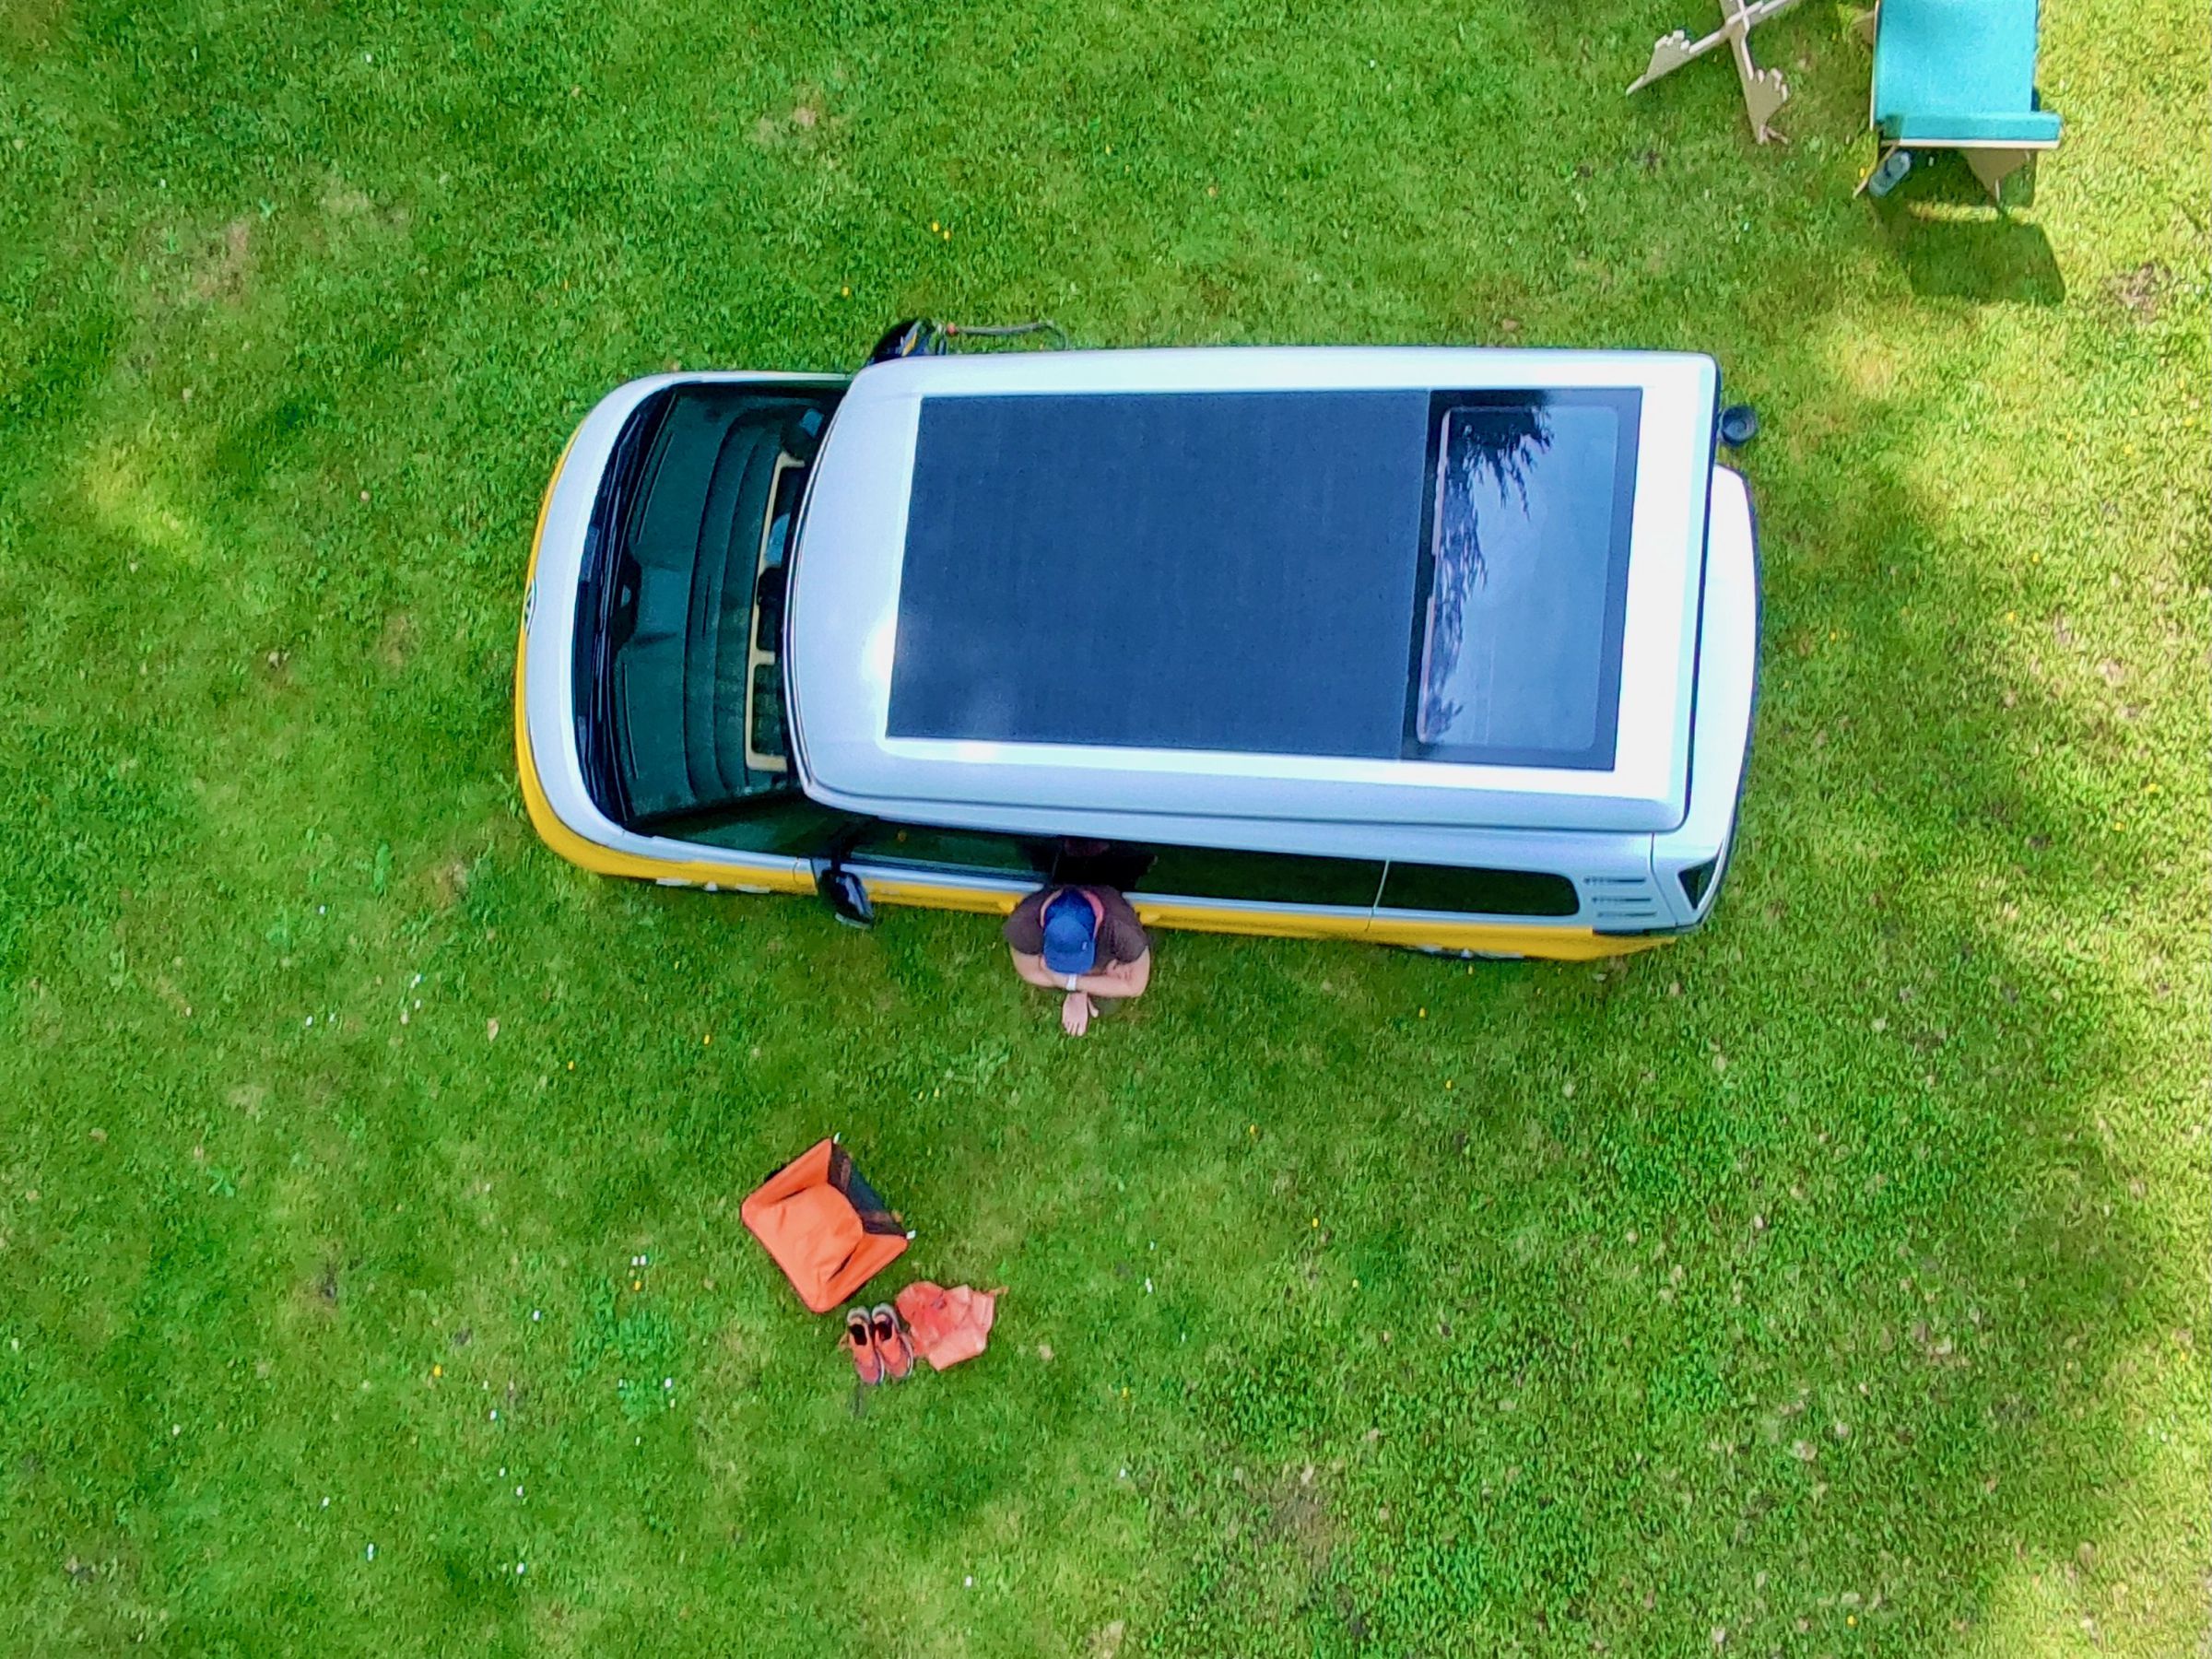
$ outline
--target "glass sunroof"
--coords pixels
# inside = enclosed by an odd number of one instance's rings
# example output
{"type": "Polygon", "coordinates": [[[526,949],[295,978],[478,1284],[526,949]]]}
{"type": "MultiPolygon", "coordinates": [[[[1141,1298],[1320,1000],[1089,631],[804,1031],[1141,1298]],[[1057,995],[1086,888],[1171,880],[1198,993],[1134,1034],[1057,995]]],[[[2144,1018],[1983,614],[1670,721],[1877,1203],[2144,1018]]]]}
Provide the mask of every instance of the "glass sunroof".
{"type": "Polygon", "coordinates": [[[1419,583],[1406,748],[1408,757],[1480,764],[1515,764],[1605,770],[1614,765],[1640,399],[1636,390],[1438,394],[1431,405],[1430,509],[1419,583]]]}

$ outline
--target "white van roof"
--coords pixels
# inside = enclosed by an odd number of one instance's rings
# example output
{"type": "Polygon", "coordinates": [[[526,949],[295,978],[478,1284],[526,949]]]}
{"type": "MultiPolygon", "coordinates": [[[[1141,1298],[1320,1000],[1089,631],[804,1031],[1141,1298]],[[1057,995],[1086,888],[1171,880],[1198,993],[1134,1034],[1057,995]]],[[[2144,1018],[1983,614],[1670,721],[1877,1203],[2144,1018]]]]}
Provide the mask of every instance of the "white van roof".
{"type": "Polygon", "coordinates": [[[1718,372],[1706,356],[1634,352],[1347,347],[1142,350],[908,359],[870,367],[853,380],[822,441],[794,552],[786,658],[794,743],[810,794],[851,810],[947,823],[1054,825],[1055,815],[1447,827],[1664,831],[1683,820],[1718,372]]]}

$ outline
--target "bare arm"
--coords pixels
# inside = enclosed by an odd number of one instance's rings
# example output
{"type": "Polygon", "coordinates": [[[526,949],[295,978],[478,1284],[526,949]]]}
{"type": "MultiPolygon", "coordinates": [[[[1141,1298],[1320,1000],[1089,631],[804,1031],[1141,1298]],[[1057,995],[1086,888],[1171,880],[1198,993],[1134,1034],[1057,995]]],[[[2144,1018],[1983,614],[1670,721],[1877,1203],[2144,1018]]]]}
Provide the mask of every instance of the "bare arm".
{"type": "Polygon", "coordinates": [[[1025,953],[1009,948],[1015,971],[1025,982],[1040,988],[1064,992],[1072,991],[1122,999],[1138,996],[1148,987],[1152,954],[1148,950],[1136,959],[1077,977],[1072,986],[1065,976],[1056,975],[1045,967],[1041,955],[1025,953]]]}
{"type": "MultiPolygon", "coordinates": [[[[1063,1027],[1070,1036],[1079,1037],[1085,1033],[1092,1009],[1088,995],[1082,987],[1086,985],[1095,986],[1107,976],[1099,975],[1084,976],[1072,990],[1064,977],[1055,975],[1046,968],[1040,954],[1024,953],[1010,947],[1009,950],[1017,974],[1028,984],[1061,994],[1063,1027]]],[[[1120,994],[1135,994],[1135,992],[1124,992],[1120,994]]]]}
{"type": "Polygon", "coordinates": [[[1078,978],[1075,988],[1084,993],[1124,1000],[1142,994],[1148,985],[1152,961],[1151,953],[1148,949],[1132,961],[1118,963],[1078,978]]]}
{"type": "Polygon", "coordinates": [[[1045,967],[1041,955],[1024,953],[1009,947],[1015,971],[1024,982],[1034,986],[1050,990],[1067,990],[1065,979],[1053,974],[1045,967]]]}

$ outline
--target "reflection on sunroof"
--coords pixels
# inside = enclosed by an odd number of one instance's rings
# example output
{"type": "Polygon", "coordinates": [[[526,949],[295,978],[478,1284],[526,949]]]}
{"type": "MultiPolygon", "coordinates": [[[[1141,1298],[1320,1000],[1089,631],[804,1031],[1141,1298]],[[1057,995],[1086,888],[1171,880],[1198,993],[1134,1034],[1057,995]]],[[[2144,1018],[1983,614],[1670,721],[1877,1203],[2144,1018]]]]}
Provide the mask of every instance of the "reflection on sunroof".
{"type": "Polygon", "coordinates": [[[1431,406],[1432,499],[1423,571],[1407,753],[1441,760],[1605,770],[1614,765],[1640,394],[1631,389],[1580,392],[1439,394],[1431,406]]]}

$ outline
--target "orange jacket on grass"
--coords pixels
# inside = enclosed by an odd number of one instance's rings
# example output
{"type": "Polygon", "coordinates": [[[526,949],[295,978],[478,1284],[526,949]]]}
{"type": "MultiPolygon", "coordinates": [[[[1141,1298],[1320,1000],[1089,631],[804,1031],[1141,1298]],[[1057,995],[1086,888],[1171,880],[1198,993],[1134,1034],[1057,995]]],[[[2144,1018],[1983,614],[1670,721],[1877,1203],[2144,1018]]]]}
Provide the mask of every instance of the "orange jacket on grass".
{"type": "Polygon", "coordinates": [[[983,1352],[994,1320],[996,1291],[977,1291],[964,1285],[948,1289],[931,1281],[918,1281],[900,1290],[894,1301],[916,1350],[935,1370],[941,1371],[983,1352]]]}
{"type": "Polygon", "coordinates": [[[770,1179],[742,1202],[740,1218],[785,1274],[805,1305],[815,1313],[828,1312],[849,1299],[907,1248],[908,1234],[833,1139],[825,1139],[770,1179]]]}

